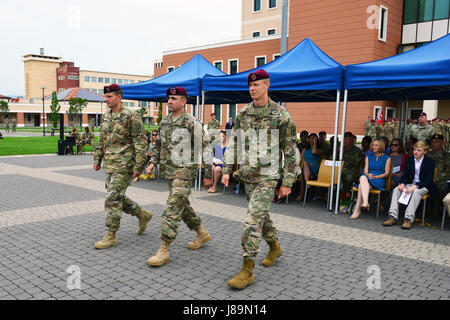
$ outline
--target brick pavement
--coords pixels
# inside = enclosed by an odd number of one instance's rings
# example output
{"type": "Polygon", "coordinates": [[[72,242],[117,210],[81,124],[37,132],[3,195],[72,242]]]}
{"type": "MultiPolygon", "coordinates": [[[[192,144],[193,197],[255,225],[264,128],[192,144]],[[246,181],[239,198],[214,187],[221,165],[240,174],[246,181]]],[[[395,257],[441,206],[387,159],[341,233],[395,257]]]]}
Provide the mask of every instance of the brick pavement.
{"type": "Polygon", "coordinates": [[[145,261],[159,248],[160,218],[168,194],[166,181],[140,181],[128,189],[127,194],[155,214],[146,232],[140,236],[136,235],[137,219],[124,214],[118,235],[119,245],[104,251],[96,251],[92,245],[104,235],[104,173],[92,171],[92,156],[36,156],[0,158],[0,243],[0,299],[212,299],[258,300],[271,299],[450,299],[450,234],[448,222],[444,231],[415,226],[409,231],[401,230],[399,226],[388,228],[381,227],[382,220],[366,214],[352,222],[347,215],[335,215],[326,211],[324,203],[308,201],[305,209],[293,200],[288,204],[272,205],[271,214],[279,231],[279,239],[284,251],[283,255],[274,267],[266,268],[260,264],[268,249],[264,242],[256,261],[255,283],[241,292],[230,288],[225,284],[240,268],[242,261],[240,239],[247,203],[244,195],[238,197],[229,192],[225,194],[208,194],[204,191],[193,192],[192,205],[200,215],[213,240],[198,251],[189,251],[185,245],[196,236],[180,223],[178,238],[170,247],[171,261],[161,268],[150,268],[145,261]],[[71,266],[78,266],[81,272],[81,289],[68,290],[67,281],[70,275],[66,269],[71,266]],[[370,266],[378,266],[381,277],[381,289],[368,289],[367,280],[373,274],[366,272],[370,266]]]}

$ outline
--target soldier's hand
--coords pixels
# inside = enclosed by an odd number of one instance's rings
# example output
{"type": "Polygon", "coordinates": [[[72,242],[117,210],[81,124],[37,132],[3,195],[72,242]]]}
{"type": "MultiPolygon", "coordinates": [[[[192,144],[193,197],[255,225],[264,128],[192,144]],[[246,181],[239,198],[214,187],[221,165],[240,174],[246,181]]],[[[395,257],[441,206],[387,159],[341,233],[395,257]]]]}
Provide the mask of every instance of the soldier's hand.
{"type": "Polygon", "coordinates": [[[290,187],[282,186],[281,185],[281,189],[280,187],[278,198],[280,199],[286,197],[291,193],[291,189],[290,187]]]}
{"type": "Polygon", "coordinates": [[[140,175],[140,173],[138,172],[133,172],[133,178],[141,176],[140,175]]]}
{"type": "Polygon", "coordinates": [[[147,168],[146,170],[147,174],[151,175],[153,174],[153,170],[155,166],[154,163],[151,163],[147,168]]]}
{"type": "Polygon", "coordinates": [[[204,178],[203,183],[204,188],[208,188],[213,184],[213,180],[212,179],[204,178]]]}
{"type": "Polygon", "coordinates": [[[101,169],[101,165],[94,164],[93,168],[95,171],[99,171],[101,169]]]}
{"type": "Polygon", "coordinates": [[[229,177],[229,174],[223,174],[222,177],[222,181],[221,181],[223,185],[225,185],[227,188],[229,184],[230,175],[229,177]]]}

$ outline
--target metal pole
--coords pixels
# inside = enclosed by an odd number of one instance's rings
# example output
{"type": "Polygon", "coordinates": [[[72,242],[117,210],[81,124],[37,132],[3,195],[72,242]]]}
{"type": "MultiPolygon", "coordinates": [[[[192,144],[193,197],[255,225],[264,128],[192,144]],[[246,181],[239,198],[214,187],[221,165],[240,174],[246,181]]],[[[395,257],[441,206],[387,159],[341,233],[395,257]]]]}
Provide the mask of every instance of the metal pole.
{"type": "Polygon", "coordinates": [[[195,117],[199,120],[200,120],[199,113],[199,96],[197,96],[196,99],[197,100],[196,107],[196,115],[195,117]]]}
{"type": "Polygon", "coordinates": [[[44,94],[45,87],[41,87],[42,91],[42,95],[43,109],[43,114],[42,118],[43,122],[43,135],[45,138],[45,103],[44,105],[45,99],[45,92],[44,94]]]}
{"type": "Polygon", "coordinates": [[[404,147],[406,145],[407,137],[407,125],[408,109],[408,100],[405,100],[405,111],[404,124],[404,128],[403,143],[404,147]]]}
{"type": "MultiPolygon", "coordinates": [[[[339,117],[340,111],[340,90],[337,90],[336,108],[335,123],[334,137],[333,152],[333,166],[332,170],[331,191],[328,200],[333,200],[334,182],[335,170],[336,152],[337,148],[338,132],[339,117]]],[[[332,212],[333,202],[334,201],[328,201],[329,206],[328,210],[332,212]]]]}
{"type": "Polygon", "coordinates": [[[202,116],[201,120],[203,121],[201,121],[204,125],[205,123],[205,91],[202,91],[202,116]]]}
{"type": "Polygon", "coordinates": [[[348,90],[345,90],[344,95],[344,105],[342,123],[342,130],[340,148],[340,155],[339,159],[340,162],[338,176],[338,182],[336,192],[336,197],[335,214],[338,214],[339,206],[339,189],[341,180],[341,176],[343,167],[342,165],[344,146],[343,147],[346,122],[346,121],[348,98],[348,90]]]}
{"type": "Polygon", "coordinates": [[[287,50],[287,36],[288,16],[288,9],[289,1],[287,0],[283,0],[282,15],[282,26],[281,43],[281,47],[280,54],[283,55],[287,50]]]}
{"type": "Polygon", "coordinates": [[[403,116],[404,110],[404,101],[402,101],[401,106],[401,111],[398,124],[398,138],[402,139],[403,133],[403,122],[404,114],[403,116]]]}

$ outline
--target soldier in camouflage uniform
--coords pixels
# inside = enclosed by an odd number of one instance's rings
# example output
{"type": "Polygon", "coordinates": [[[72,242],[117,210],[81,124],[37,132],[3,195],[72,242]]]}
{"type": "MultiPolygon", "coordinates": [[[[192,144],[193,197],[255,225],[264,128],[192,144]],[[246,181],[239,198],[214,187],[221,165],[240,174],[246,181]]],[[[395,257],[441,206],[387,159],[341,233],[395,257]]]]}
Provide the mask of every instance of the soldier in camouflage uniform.
{"type": "Polygon", "coordinates": [[[11,121],[12,125],[12,132],[14,133],[16,132],[17,124],[17,120],[14,116],[14,119],[13,117],[11,121]]]}
{"type": "Polygon", "coordinates": [[[444,136],[444,150],[450,152],[450,130],[450,123],[446,123],[448,122],[444,119],[441,119],[442,131],[443,131],[442,135],[444,136]]]}
{"type": "Polygon", "coordinates": [[[344,164],[341,177],[343,185],[343,192],[349,192],[353,185],[353,183],[357,182],[360,176],[360,168],[364,159],[362,153],[361,149],[355,146],[352,132],[346,132],[344,135],[344,147],[343,158],[344,164]]]}
{"type": "Polygon", "coordinates": [[[393,138],[399,138],[399,122],[397,118],[394,118],[391,123],[393,135],[393,138]]]}
{"type": "Polygon", "coordinates": [[[88,144],[91,146],[91,150],[93,150],[94,146],[94,135],[91,131],[90,133],[89,127],[85,127],[85,132],[81,135],[80,146],[81,151],[83,146],[84,145],[88,144]]]}
{"type": "Polygon", "coordinates": [[[440,119],[438,118],[436,118],[432,120],[432,124],[431,125],[435,130],[435,134],[443,135],[443,128],[440,122],[440,119]]]}
{"type": "Polygon", "coordinates": [[[375,119],[371,119],[370,124],[368,130],[368,134],[366,134],[372,138],[372,140],[376,139],[379,135],[379,128],[377,124],[376,123],[375,119]]]}
{"type": "Polygon", "coordinates": [[[430,140],[433,135],[435,134],[435,130],[432,126],[427,123],[427,116],[425,112],[421,112],[419,119],[419,123],[411,128],[410,137],[416,138],[419,141],[425,141],[429,144],[430,144],[430,140]]]}
{"type": "Polygon", "coordinates": [[[8,132],[9,132],[9,126],[10,122],[9,118],[6,118],[5,121],[5,131],[8,132]]]}
{"type": "Polygon", "coordinates": [[[100,134],[94,157],[94,171],[100,170],[103,159],[103,168],[106,173],[106,181],[105,185],[107,193],[105,204],[107,232],[103,239],[95,244],[96,249],[105,249],[117,244],[116,232],[119,230],[122,211],[138,218],[139,222],[137,234],[141,234],[145,231],[148,222],[152,217],[152,212],[143,209],[136,203],[125,195],[126,190],[130,183],[131,178],[139,175],[145,167],[147,159],[146,155],[148,144],[142,120],[139,114],[123,106],[121,101],[123,94],[118,84],[103,87],[107,106],[111,109],[105,112],[100,130],[100,134]]]}
{"type": "Polygon", "coordinates": [[[89,128],[91,133],[94,134],[95,130],[95,118],[93,118],[91,117],[89,121],[89,128]]]}
{"type": "Polygon", "coordinates": [[[371,118],[369,115],[368,118],[365,122],[364,124],[365,132],[365,136],[368,136],[369,134],[369,129],[371,122],[371,118]]]}
{"type": "Polygon", "coordinates": [[[210,139],[212,146],[210,147],[214,148],[217,144],[219,141],[219,134],[220,122],[216,119],[216,115],[215,113],[211,113],[211,120],[208,122],[207,126],[207,130],[208,134],[211,138],[211,141],[210,139]]]}
{"type": "Polygon", "coordinates": [[[239,158],[240,166],[238,172],[232,175],[245,183],[245,188],[249,202],[247,219],[242,233],[243,263],[241,271],[227,283],[232,287],[242,289],[253,283],[254,279],[253,271],[254,267],[254,260],[259,250],[261,238],[267,242],[270,248],[268,255],[263,261],[263,265],[268,266],[274,265],[276,260],[282,253],[277,237],[277,231],[269,215],[270,204],[274,198],[274,193],[278,180],[282,181],[278,196],[283,198],[289,195],[297,174],[296,153],[296,127],[287,110],[271,100],[268,95],[270,80],[267,72],[261,69],[248,76],[249,89],[253,102],[243,107],[236,119],[233,134],[236,140],[230,137],[223,160],[223,174],[222,183],[227,187],[233,166],[239,158]],[[261,150],[272,149],[270,154],[261,150]],[[282,153],[284,157],[284,166],[282,167],[282,153]],[[263,137],[267,137],[267,142],[263,137]]]}
{"type": "Polygon", "coordinates": [[[438,217],[438,213],[440,212],[438,204],[439,204],[448,192],[448,185],[447,181],[450,180],[450,153],[443,150],[444,138],[441,134],[436,134],[432,136],[431,143],[431,152],[427,153],[427,156],[431,158],[435,161],[435,167],[437,170],[436,180],[435,184],[438,192],[438,197],[436,197],[433,208],[434,208],[433,213],[434,218],[438,217]]]}
{"type": "Polygon", "coordinates": [[[148,259],[148,264],[152,266],[161,266],[169,262],[170,255],[168,250],[169,246],[176,238],[178,225],[182,219],[189,229],[197,232],[197,238],[188,244],[188,249],[193,250],[198,249],[211,238],[208,232],[204,229],[200,218],[191,207],[188,199],[191,192],[192,183],[197,173],[197,157],[203,154],[202,160],[205,167],[204,187],[209,187],[212,183],[212,151],[207,135],[199,121],[184,111],[187,100],[187,92],[181,86],[167,89],[168,107],[171,113],[162,119],[159,128],[159,134],[152,151],[152,155],[146,172],[151,175],[155,166],[160,163],[160,175],[168,179],[169,195],[161,220],[161,245],[156,254],[148,259]]]}

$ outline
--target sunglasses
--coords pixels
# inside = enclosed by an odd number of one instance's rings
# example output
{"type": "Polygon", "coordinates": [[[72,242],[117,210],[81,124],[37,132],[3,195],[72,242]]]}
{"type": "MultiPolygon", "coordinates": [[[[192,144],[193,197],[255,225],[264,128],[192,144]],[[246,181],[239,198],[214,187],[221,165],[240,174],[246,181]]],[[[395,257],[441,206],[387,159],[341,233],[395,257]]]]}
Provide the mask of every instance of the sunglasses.
{"type": "Polygon", "coordinates": [[[399,144],[391,144],[391,146],[399,146],[399,144]]]}
{"type": "Polygon", "coordinates": [[[152,136],[157,136],[157,134],[152,134],[152,136]]]}

